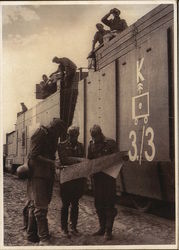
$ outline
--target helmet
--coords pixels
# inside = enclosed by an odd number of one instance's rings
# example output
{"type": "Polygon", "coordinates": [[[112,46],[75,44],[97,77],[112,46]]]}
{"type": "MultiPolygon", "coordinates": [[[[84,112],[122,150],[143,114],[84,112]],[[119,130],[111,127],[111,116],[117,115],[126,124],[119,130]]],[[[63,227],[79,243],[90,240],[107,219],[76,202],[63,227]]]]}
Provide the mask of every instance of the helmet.
{"type": "Polygon", "coordinates": [[[65,122],[59,118],[54,118],[52,122],[50,123],[50,127],[54,128],[58,128],[58,127],[63,130],[66,131],[67,128],[65,122]]]}
{"type": "Polygon", "coordinates": [[[100,27],[104,28],[103,24],[99,23],[97,23],[96,26],[97,28],[100,27]]]}
{"type": "Polygon", "coordinates": [[[119,9],[115,8],[111,9],[112,14],[113,13],[117,13],[119,16],[120,14],[121,13],[119,9]]]}
{"type": "Polygon", "coordinates": [[[97,135],[102,134],[102,131],[100,126],[95,124],[96,125],[92,125],[94,126],[90,129],[90,133],[93,138],[96,134],[97,135]]]}
{"type": "Polygon", "coordinates": [[[25,179],[29,177],[30,173],[29,168],[27,163],[25,163],[25,164],[18,167],[16,171],[17,171],[17,176],[21,179],[25,179]]]}
{"type": "Polygon", "coordinates": [[[77,126],[73,126],[73,125],[69,127],[67,133],[69,134],[67,135],[71,135],[78,136],[79,134],[79,127],[77,126]]]}
{"type": "Polygon", "coordinates": [[[52,62],[56,62],[55,63],[57,62],[59,58],[55,56],[52,60],[52,62]]]}

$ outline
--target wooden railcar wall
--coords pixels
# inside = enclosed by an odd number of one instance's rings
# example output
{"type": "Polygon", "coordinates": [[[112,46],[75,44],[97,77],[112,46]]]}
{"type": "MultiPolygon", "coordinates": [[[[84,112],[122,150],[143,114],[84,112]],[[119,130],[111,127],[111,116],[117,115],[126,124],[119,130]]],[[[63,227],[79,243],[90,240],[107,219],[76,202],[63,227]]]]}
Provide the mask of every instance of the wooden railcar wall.
{"type": "Polygon", "coordinates": [[[173,5],[171,4],[169,5],[164,4],[160,5],[152,11],[147,14],[132,25],[127,29],[125,30],[115,38],[101,48],[96,52],[96,64],[97,70],[101,69],[115,60],[126,54],[140,45],[150,37],[152,32],[153,32],[160,27],[163,26],[169,27],[173,21],[173,5]]]}

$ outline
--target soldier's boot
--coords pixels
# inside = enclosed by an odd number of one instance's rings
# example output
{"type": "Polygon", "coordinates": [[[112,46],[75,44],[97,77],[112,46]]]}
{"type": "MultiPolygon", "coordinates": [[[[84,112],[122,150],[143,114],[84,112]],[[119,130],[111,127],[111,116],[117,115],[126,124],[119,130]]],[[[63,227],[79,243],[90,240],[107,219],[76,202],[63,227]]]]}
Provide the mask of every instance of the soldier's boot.
{"type": "Polygon", "coordinates": [[[28,219],[29,209],[30,201],[27,201],[24,208],[23,209],[23,225],[22,230],[27,230],[28,224],[28,219]]]}
{"type": "Polygon", "coordinates": [[[93,232],[93,236],[103,236],[105,233],[106,219],[106,214],[105,216],[104,212],[97,212],[99,223],[100,227],[99,230],[94,233],[93,232]]]}
{"type": "Polygon", "coordinates": [[[112,240],[112,230],[115,216],[117,215],[117,210],[118,209],[114,208],[111,210],[107,211],[106,215],[107,213],[106,224],[106,228],[105,232],[104,239],[108,241],[108,240],[112,240]]]}
{"type": "Polygon", "coordinates": [[[27,231],[27,240],[31,242],[39,242],[39,238],[37,232],[37,224],[36,219],[34,215],[34,208],[32,207],[30,207],[28,213],[27,231]]]}
{"type": "Polygon", "coordinates": [[[77,229],[78,214],[79,212],[78,201],[74,202],[72,204],[70,216],[70,223],[71,233],[76,236],[79,236],[80,234],[78,230],[77,229]]]}
{"type": "Polygon", "coordinates": [[[34,212],[37,223],[38,235],[40,239],[40,241],[39,245],[50,245],[50,238],[48,226],[47,213],[48,210],[46,209],[39,209],[35,208],[34,212]]]}
{"type": "Polygon", "coordinates": [[[64,204],[62,205],[61,214],[61,232],[62,236],[66,237],[67,238],[71,238],[71,237],[68,230],[68,212],[69,206],[68,204],[64,204]]]}

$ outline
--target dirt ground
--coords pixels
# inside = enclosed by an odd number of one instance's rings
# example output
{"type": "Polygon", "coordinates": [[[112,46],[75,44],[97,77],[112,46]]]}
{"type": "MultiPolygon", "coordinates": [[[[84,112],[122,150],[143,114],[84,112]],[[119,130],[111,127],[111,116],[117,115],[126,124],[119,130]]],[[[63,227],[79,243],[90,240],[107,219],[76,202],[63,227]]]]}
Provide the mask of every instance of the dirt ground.
{"type": "MultiPolygon", "coordinates": [[[[114,237],[112,241],[105,242],[103,237],[99,236],[95,237],[91,234],[98,229],[98,222],[93,203],[93,197],[85,195],[80,201],[78,228],[81,233],[80,237],[74,236],[70,239],[67,239],[61,236],[60,223],[60,214],[61,202],[60,200],[58,183],[55,183],[52,201],[49,208],[48,219],[50,232],[52,236],[52,245],[57,246],[104,245],[148,245],[156,245],[175,244],[175,221],[163,218],[153,215],[139,212],[133,209],[117,205],[118,213],[114,223],[113,232],[114,237]]],[[[26,181],[18,179],[15,175],[5,173],[4,178],[4,246],[28,246],[39,245],[27,242],[25,233],[22,229],[23,223],[22,214],[22,210],[26,200],[26,181]]]]}

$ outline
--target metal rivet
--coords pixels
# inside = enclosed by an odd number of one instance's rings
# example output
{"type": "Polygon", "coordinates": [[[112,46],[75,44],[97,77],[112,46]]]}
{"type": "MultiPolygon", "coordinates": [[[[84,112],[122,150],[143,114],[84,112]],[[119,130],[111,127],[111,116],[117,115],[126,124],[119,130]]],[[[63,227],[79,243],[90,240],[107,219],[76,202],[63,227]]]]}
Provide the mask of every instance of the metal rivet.
{"type": "Polygon", "coordinates": [[[148,52],[149,52],[153,49],[149,48],[145,51],[148,52]]]}

